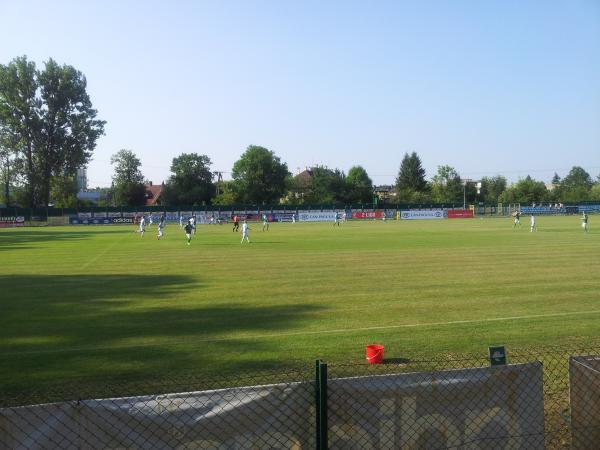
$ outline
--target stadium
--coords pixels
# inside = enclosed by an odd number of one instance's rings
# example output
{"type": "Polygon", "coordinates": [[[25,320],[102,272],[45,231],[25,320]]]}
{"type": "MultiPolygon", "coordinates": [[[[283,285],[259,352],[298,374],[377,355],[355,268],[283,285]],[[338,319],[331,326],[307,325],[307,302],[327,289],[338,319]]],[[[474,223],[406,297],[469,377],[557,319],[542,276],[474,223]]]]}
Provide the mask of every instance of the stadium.
{"type": "Polygon", "coordinates": [[[586,449],[600,449],[600,175],[600,7],[598,2],[324,2],[139,2],[21,2],[0,3],[0,429],[0,450],[404,449],[586,449]]]}

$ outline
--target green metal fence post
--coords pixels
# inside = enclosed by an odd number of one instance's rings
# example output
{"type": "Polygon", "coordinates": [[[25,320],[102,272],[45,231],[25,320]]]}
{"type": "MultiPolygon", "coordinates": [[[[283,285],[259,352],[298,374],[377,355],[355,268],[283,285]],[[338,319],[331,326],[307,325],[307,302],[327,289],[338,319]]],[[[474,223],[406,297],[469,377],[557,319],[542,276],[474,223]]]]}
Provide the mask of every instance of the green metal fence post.
{"type": "Polygon", "coordinates": [[[317,361],[317,371],[318,375],[317,392],[318,399],[317,406],[318,406],[317,413],[317,450],[327,450],[328,446],[329,446],[327,432],[327,364],[322,363],[321,361],[317,361]]]}

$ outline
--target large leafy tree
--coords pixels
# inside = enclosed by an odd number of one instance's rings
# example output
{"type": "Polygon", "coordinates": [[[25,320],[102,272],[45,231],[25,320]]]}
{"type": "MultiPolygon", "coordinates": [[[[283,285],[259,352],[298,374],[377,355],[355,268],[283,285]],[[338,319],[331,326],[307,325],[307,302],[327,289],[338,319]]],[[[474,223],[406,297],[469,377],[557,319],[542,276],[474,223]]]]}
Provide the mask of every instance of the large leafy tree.
{"type": "Polygon", "coordinates": [[[349,195],[349,184],[343,171],[336,169],[333,170],[326,167],[317,166],[295,177],[292,181],[292,189],[298,198],[299,203],[310,204],[344,203],[348,201],[349,195]]]}
{"type": "Polygon", "coordinates": [[[287,165],[280,160],[273,152],[263,147],[251,145],[247,149],[241,156],[239,160],[234,163],[232,175],[236,200],[242,203],[251,204],[255,204],[278,203],[280,198],[283,196],[286,190],[286,179],[289,174],[287,165]]]}
{"type": "Polygon", "coordinates": [[[483,177],[481,180],[480,198],[486,202],[490,202],[494,203],[498,201],[502,193],[506,190],[507,186],[507,181],[505,177],[500,175],[490,177],[483,177]]]}
{"type": "Polygon", "coordinates": [[[544,182],[533,179],[529,174],[526,178],[520,180],[509,188],[501,195],[500,200],[507,203],[522,203],[529,204],[542,202],[548,198],[548,191],[544,182]]]}
{"type": "Polygon", "coordinates": [[[432,200],[437,203],[451,203],[462,202],[463,198],[463,188],[460,176],[456,170],[452,167],[447,165],[438,166],[438,170],[432,181],[432,200]]]}
{"type": "Polygon", "coordinates": [[[5,66],[0,64],[0,132],[11,137],[15,145],[13,150],[24,162],[23,167],[27,188],[28,203],[32,206],[48,204],[50,197],[52,177],[57,176],[67,177],[75,175],[77,168],[84,166],[89,160],[99,137],[103,134],[105,122],[97,119],[97,114],[86,91],[87,83],[83,74],[71,66],[58,64],[50,58],[46,63],[43,70],[37,70],[34,62],[28,61],[26,57],[20,57],[5,66]]]}
{"type": "Polygon", "coordinates": [[[164,199],[165,203],[175,205],[196,205],[209,203],[215,195],[216,188],[213,182],[213,174],[210,169],[211,161],[208,156],[194,153],[186,154],[184,153],[173,159],[170,170],[173,174],[169,179],[162,195],[164,199]]]}
{"type": "Polygon", "coordinates": [[[582,168],[578,166],[574,166],[570,171],[564,178],[561,184],[563,188],[569,189],[579,187],[583,187],[589,189],[593,184],[592,178],[589,173],[582,168]]]}
{"type": "Polygon", "coordinates": [[[553,199],[565,202],[578,202],[588,200],[590,195],[590,191],[593,184],[593,180],[589,173],[579,166],[574,166],[558,185],[553,189],[552,194],[553,199]]]}
{"type": "Polygon", "coordinates": [[[144,205],[146,196],[144,182],[144,178],[141,171],[141,161],[131,150],[123,149],[111,156],[111,164],[115,165],[113,179],[113,197],[116,205],[137,206],[144,205]]]}
{"type": "Polygon", "coordinates": [[[372,181],[363,167],[359,166],[353,166],[348,172],[346,178],[346,182],[348,186],[348,196],[347,201],[355,203],[368,203],[372,201],[373,197],[373,186],[372,181]]]}
{"type": "Polygon", "coordinates": [[[426,173],[422,166],[422,163],[420,158],[415,151],[410,154],[405,153],[396,180],[396,188],[402,197],[406,197],[415,192],[425,192],[427,189],[427,183],[425,177],[426,173]]]}

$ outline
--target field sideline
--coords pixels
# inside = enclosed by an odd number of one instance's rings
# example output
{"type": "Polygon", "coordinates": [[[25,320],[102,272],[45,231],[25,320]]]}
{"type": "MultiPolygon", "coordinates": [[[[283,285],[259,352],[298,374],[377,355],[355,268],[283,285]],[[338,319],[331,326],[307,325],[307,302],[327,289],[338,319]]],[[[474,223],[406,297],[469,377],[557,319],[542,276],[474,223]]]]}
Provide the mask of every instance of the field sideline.
{"type": "Polygon", "coordinates": [[[339,362],[362,362],[366,343],[383,343],[390,359],[419,354],[482,352],[488,345],[541,346],[600,342],[600,219],[592,215],[589,235],[582,233],[579,216],[563,217],[538,217],[538,233],[530,233],[526,216],[520,229],[513,229],[510,218],[430,221],[348,222],[335,229],[331,223],[271,224],[270,231],[262,233],[260,223],[251,224],[250,244],[240,244],[240,236],[227,225],[200,225],[191,246],[185,245],[185,237],[177,225],[168,224],[165,238],[157,242],[155,225],[141,239],[132,226],[43,227],[0,230],[0,385],[9,386],[68,377],[121,375],[141,378],[174,373],[237,371],[248,374],[255,370],[309,366],[316,357],[339,362]]]}

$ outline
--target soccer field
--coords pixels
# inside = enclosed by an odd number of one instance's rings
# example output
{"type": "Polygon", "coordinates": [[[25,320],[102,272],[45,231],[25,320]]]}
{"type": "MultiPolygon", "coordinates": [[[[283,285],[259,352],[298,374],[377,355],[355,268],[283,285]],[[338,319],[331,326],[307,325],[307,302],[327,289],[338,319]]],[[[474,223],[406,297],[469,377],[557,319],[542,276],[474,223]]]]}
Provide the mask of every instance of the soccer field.
{"type": "Polygon", "coordinates": [[[488,345],[531,346],[600,342],[600,232],[592,216],[590,234],[584,235],[578,217],[538,217],[538,232],[530,233],[526,216],[521,228],[513,229],[510,218],[432,221],[347,222],[338,228],[329,223],[274,223],[268,232],[262,232],[260,224],[251,224],[250,244],[240,244],[240,234],[231,232],[231,225],[200,225],[190,247],[178,225],[168,224],[165,238],[157,242],[155,224],[142,239],[131,226],[44,227],[0,230],[0,383],[4,386],[81,376],[100,377],[116,374],[141,378],[199,370],[216,373],[222,370],[246,372],[267,368],[309,367],[315,358],[340,362],[364,362],[364,344],[383,343],[389,359],[419,354],[484,351],[488,345]]]}

